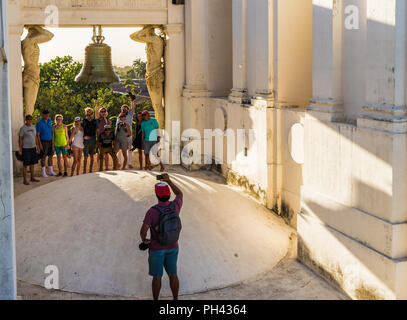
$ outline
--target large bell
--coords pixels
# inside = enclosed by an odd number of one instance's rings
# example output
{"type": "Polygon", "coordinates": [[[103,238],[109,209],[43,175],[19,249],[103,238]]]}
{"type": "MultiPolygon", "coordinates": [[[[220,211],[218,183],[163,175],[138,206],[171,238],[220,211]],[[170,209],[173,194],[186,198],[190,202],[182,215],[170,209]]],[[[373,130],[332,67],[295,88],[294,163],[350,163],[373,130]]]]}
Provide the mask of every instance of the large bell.
{"type": "Polygon", "coordinates": [[[94,26],[94,35],[92,38],[93,42],[86,47],[85,52],[85,62],[81,71],[79,75],[75,79],[75,81],[88,83],[92,82],[101,83],[109,83],[120,82],[120,78],[114,71],[112,63],[111,54],[111,48],[107,45],[102,42],[106,39],[102,35],[102,30],[101,26],[98,26],[98,34],[96,34],[96,26],[94,26]]]}

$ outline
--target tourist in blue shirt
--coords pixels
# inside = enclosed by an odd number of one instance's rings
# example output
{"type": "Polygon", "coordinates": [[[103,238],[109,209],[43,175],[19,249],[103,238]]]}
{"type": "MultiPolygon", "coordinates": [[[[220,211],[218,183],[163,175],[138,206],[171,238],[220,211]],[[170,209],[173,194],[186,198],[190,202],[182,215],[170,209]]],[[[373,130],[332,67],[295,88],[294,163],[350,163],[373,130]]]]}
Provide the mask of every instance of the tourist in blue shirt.
{"type": "MultiPolygon", "coordinates": [[[[152,149],[158,142],[157,129],[159,129],[159,125],[157,120],[153,118],[150,118],[150,115],[148,111],[143,111],[144,120],[141,125],[142,135],[142,140],[144,144],[144,149],[146,160],[146,170],[152,170],[152,168],[149,156],[152,149]]],[[[166,171],[160,159],[161,172],[166,171]]],[[[157,153],[154,155],[158,157],[157,153]]],[[[157,151],[158,154],[158,148],[157,151]]]]}
{"type": "Polygon", "coordinates": [[[50,115],[48,110],[44,110],[42,113],[42,119],[37,123],[36,128],[37,136],[40,141],[40,148],[42,152],[41,164],[42,168],[42,174],[44,178],[48,177],[45,166],[47,156],[48,158],[48,171],[50,176],[57,176],[53,170],[53,157],[54,153],[53,138],[53,126],[51,118],[50,120],[50,115]]]}

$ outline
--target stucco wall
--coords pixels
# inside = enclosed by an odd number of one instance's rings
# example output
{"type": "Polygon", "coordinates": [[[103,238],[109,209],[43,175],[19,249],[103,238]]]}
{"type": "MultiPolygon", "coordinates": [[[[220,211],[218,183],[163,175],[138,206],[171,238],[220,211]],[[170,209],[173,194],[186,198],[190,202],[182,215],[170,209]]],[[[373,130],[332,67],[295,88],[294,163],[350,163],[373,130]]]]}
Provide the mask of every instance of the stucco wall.
{"type": "MultiPolygon", "coordinates": [[[[245,189],[261,202],[266,204],[267,176],[267,146],[267,124],[266,109],[253,106],[230,103],[227,99],[220,99],[212,98],[209,103],[210,109],[210,121],[208,123],[215,129],[225,130],[225,126],[236,134],[235,143],[235,147],[237,144],[237,130],[241,129],[245,129],[246,134],[244,148],[240,150],[236,149],[235,156],[228,160],[227,155],[228,142],[226,136],[223,140],[223,155],[224,163],[221,165],[222,173],[227,179],[230,184],[236,185],[245,189]],[[249,129],[253,129],[253,135],[249,138],[249,129]]],[[[215,153],[215,145],[213,148],[213,156],[215,153]]]]}

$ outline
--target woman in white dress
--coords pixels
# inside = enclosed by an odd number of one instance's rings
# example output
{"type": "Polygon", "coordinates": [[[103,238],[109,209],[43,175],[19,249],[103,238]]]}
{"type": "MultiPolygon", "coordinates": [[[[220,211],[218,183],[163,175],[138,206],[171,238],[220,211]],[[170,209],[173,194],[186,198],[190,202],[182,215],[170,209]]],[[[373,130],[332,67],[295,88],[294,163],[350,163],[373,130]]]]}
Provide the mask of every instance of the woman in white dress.
{"type": "Polygon", "coordinates": [[[71,134],[70,143],[72,142],[72,150],[74,157],[74,161],[72,167],[71,176],[73,176],[76,168],[78,176],[80,173],[81,162],[83,149],[84,149],[84,133],[82,125],[82,120],[80,117],[76,117],[75,120],[74,127],[72,130],[71,134]]]}

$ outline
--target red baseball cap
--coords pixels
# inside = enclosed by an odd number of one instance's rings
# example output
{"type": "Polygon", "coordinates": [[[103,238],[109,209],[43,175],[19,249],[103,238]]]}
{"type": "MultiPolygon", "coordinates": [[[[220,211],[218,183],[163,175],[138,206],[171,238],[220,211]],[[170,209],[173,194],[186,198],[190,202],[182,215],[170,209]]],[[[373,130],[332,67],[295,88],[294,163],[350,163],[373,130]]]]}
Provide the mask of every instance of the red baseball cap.
{"type": "Polygon", "coordinates": [[[144,115],[149,115],[149,111],[146,110],[141,113],[144,115]]]}
{"type": "Polygon", "coordinates": [[[158,197],[162,198],[165,197],[169,197],[171,196],[171,192],[169,186],[167,184],[163,183],[159,183],[155,185],[155,191],[158,197]]]}

